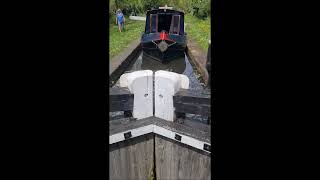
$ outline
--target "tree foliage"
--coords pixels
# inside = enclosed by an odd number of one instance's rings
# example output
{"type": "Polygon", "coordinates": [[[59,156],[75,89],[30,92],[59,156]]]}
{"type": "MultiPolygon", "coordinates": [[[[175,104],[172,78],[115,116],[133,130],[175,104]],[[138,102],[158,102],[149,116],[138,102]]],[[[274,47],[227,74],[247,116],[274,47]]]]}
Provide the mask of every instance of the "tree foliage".
{"type": "Polygon", "coordinates": [[[200,18],[204,18],[210,15],[211,8],[210,7],[211,0],[110,0],[109,3],[109,15],[111,15],[115,13],[117,9],[121,9],[122,10],[124,14],[128,15],[132,13],[133,12],[139,14],[145,14],[146,11],[154,7],[157,8],[157,7],[167,5],[174,8],[175,9],[184,11],[185,13],[189,13],[195,16],[200,18]]]}
{"type": "Polygon", "coordinates": [[[112,16],[113,12],[117,11],[116,10],[116,5],[115,0],[109,0],[109,16],[112,16]]]}
{"type": "Polygon", "coordinates": [[[188,6],[187,4],[188,9],[187,11],[193,15],[199,18],[204,18],[210,15],[211,11],[211,0],[188,0],[188,6]]]}

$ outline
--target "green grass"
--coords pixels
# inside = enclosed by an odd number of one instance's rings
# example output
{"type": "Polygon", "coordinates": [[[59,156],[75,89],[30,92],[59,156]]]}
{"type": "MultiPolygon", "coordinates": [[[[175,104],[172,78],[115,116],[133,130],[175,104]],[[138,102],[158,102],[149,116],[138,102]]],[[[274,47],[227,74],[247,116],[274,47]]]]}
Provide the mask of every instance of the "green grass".
{"type": "Polygon", "coordinates": [[[128,46],[132,41],[137,39],[141,37],[142,33],[143,30],[144,32],[145,22],[143,21],[133,21],[128,18],[130,17],[125,17],[125,23],[124,28],[125,26],[125,31],[119,32],[118,27],[115,21],[115,17],[111,17],[109,23],[110,23],[109,30],[109,55],[110,59],[121,52],[124,49],[128,47],[128,46]]]}
{"type": "Polygon", "coordinates": [[[185,18],[185,23],[187,23],[185,30],[188,34],[188,37],[194,39],[205,52],[207,52],[208,48],[208,41],[210,37],[210,30],[211,26],[210,21],[210,17],[204,20],[202,20],[190,15],[186,15],[185,18]]]}
{"type": "MultiPolygon", "coordinates": [[[[110,59],[121,52],[123,50],[128,47],[128,46],[132,41],[137,39],[141,37],[143,30],[144,32],[145,22],[143,21],[135,21],[131,20],[127,17],[125,17],[126,21],[125,26],[125,31],[121,32],[118,31],[118,27],[115,23],[115,17],[111,17],[109,23],[110,23],[109,30],[109,55],[110,59]]],[[[189,38],[193,38],[206,53],[208,48],[208,43],[211,25],[210,24],[210,18],[203,20],[197,18],[190,15],[185,15],[186,30],[189,38]]]]}

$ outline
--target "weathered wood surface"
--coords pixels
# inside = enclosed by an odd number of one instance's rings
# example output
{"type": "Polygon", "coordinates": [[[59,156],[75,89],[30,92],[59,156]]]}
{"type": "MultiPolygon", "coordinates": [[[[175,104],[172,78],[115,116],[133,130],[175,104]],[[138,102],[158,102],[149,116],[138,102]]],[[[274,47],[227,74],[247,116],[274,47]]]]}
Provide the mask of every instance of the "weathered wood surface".
{"type": "Polygon", "coordinates": [[[206,91],[204,89],[203,91],[190,89],[180,89],[174,96],[174,100],[175,102],[190,103],[201,104],[210,105],[211,101],[210,102],[211,94],[209,90],[206,91]]]}
{"type": "Polygon", "coordinates": [[[154,117],[150,117],[140,120],[136,120],[133,118],[126,118],[110,121],[109,122],[109,136],[122,132],[129,131],[129,130],[138,128],[143,127],[148,125],[153,124],[154,120],[154,117]]]}
{"type": "Polygon", "coordinates": [[[127,88],[115,87],[114,88],[110,88],[109,97],[109,112],[120,111],[129,111],[133,110],[134,100],[134,96],[127,88]]]}
{"type": "MultiPolygon", "coordinates": [[[[211,153],[195,148],[157,134],[151,133],[149,134],[136,137],[123,141],[109,145],[109,151],[110,157],[109,165],[110,179],[150,179],[150,177],[154,163],[155,163],[156,173],[156,179],[210,179],[211,175],[211,153]]],[[[129,130],[153,124],[160,127],[173,131],[180,135],[186,135],[211,144],[211,127],[212,126],[189,120],[185,120],[183,124],[178,124],[154,117],[149,117],[141,120],[135,120],[128,118],[118,121],[109,121],[109,135],[111,135],[122,132],[128,132],[129,130]]]]}
{"type": "Polygon", "coordinates": [[[211,179],[211,159],[210,154],[193,148],[173,140],[156,135],[155,136],[155,143],[156,175],[156,179],[177,180],[181,179],[182,180],[207,180],[211,179]]]}
{"type": "Polygon", "coordinates": [[[109,179],[114,180],[150,180],[150,177],[153,170],[154,156],[154,135],[155,134],[151,133],[146,135],[141,136],[124,141],[109,145],[109,179]]]}
{"type": "Polygon", "coordinates": [[[180,112],[193,114],[197,114],[205,116],[209,116],[211,112],[211,106],[209,105],[203,105],[188,103],[176,103],[175,101],[174,105],[175,109],[176,112],[180,112]]]}
{"type": "Polygon", "coordinates": [[[201,123],[189,120],[184,120],[183,124],[175,123],[168,121],[155,117],[149,117],[144,119],[138,120],[136,120],[128,118],[119,120],[109,121],[109,136],[141,127],[153,124],[164,128],[174,132],[194,138],[210,144],[211,144],[211,126],[206,124],[201,123]]]}
{"type": "Polygon", "coordinates": [[[211,116],[211,96],[210,91],[203,91],[201,92],[193,90],[186,89],[182,89],[176,93],[173,97],[174,106],[175,108],[175,112],[184,113],[197,114],[205,116],[211,116]]]}

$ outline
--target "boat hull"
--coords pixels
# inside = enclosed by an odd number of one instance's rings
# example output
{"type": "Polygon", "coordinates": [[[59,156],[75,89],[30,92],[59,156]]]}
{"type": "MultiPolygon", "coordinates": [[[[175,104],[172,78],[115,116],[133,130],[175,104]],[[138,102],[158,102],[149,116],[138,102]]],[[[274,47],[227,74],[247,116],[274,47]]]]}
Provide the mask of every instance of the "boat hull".
{"type": "Polygon", "coordinates": [[[164,52],[162,52],[157,48],[143,48],[143,51],[144,55],[149,56],[149,57],[154,59],[163,63],[167,63],[174,60],[175,59],[179,58],[184,57],[185,48],[167,48],[169,49],[164,52]]]}
{"type": "Polygon", "coordinates": [[[160,39],[160,35],[158,34],[146,34],[142,36],[141,44],[144,55],[148,56],[163,63],[166,63],[175,59],[179,58],[184,57],[184,55],[186,47],[186,36],[176,35],[169,35],[167,40],[160,39]],[[163,40],[168,46],[166,50],[165,51],[161,51],[159,47],[159,45],[163,40]]]}

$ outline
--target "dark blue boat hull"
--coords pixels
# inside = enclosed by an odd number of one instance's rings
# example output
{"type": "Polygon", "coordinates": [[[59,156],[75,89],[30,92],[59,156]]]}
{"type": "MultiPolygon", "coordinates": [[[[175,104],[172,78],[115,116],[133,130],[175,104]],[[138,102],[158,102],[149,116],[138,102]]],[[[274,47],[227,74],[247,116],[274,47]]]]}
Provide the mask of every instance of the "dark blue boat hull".
{"type": "Polygon", "coordinates": [[[171,61],[177,58],[184,57],[184,53],[186,48],[187,43],[186,36],[178,35],[169,35],[169,39],[167,40],[160,40],[160,36],[159,33],[155,33],[151,34],[145,34],[142,36],[141,43],[143,54],[161,62],[165,63],[169,61],[171,61]],[[160,50],[158,46],[157,46],[161,41],[165,41],[169,46],[166,51],[162,52],[160,50]]]}

